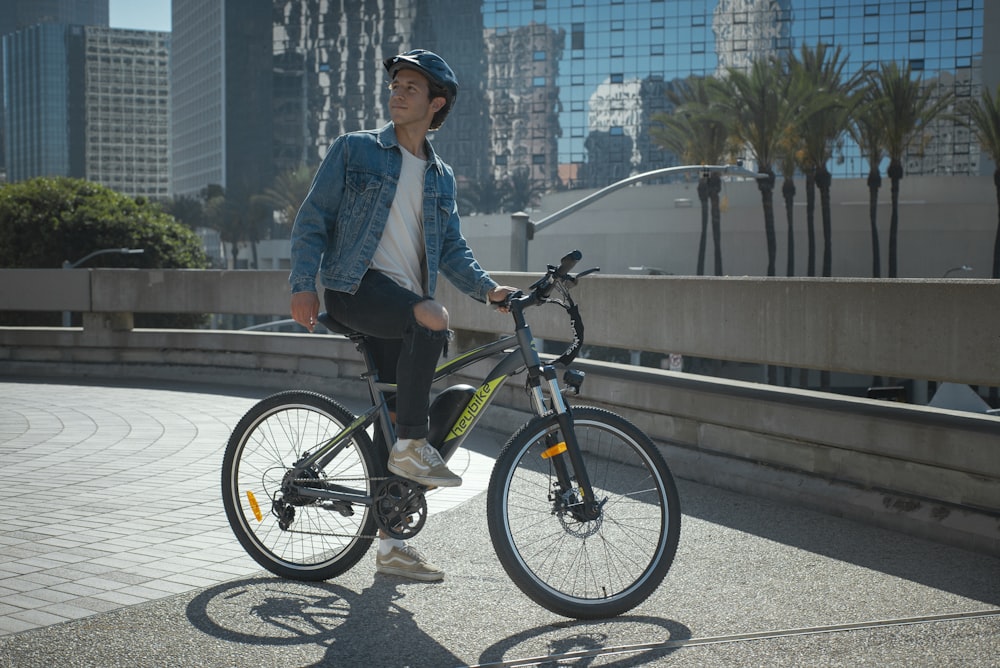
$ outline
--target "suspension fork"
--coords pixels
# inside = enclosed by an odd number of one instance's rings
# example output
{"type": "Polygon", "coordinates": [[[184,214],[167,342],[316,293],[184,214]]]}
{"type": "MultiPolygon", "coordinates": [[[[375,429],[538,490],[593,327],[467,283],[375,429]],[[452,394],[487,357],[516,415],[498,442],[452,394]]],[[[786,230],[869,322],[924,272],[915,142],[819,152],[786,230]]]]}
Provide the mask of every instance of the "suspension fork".
{"type": "Polygon", "coordinates": [[[562,438],[561,443],[556,433],[550,434],[546,437],[547,453],[555,471],[561,488],[566,491],[574,488],[573,480],[582,498],[580,506],[570,507],[570,511],[581,521],[590,521],[599,518],[602,503],[596,499],[586,468],[576,434],[572,413],[564,401],[557,380],[555,366],[547,365],[540,370],[549,390],[550,398],[562,438]]]}

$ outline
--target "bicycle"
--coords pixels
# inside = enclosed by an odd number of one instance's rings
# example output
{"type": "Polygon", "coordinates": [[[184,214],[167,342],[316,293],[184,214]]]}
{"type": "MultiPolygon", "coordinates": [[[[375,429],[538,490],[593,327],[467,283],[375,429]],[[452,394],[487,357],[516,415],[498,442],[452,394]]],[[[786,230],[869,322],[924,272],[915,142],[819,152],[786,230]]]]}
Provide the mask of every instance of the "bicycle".
{"type": "MultiPolygon", "coordinates": [[[[534,416],[511,436],[497,457],[487,490],[487,525],[497,557],[510,578],[532,600],[556,614],[579,619],[607,618],[632,610],[656,590],[672,564],[681,532],[678,492],[667,463],[649,437],[623,417],[600,407],[568,406],[565,395],[579,393],[585,374],[569,367],[583,344],[584,324],[568,290],[596,268],[570,275],[582,254],[574,250],[524,292],[516,291],[505,302],[514,321],[514,332],[455,357],[436,368],[435,381],[442,380],[480,360],[501,356],[478,388],[458,384],[439,393],[431,404],[429,440],[448,460],[485,413],[500,388],[510,377],[524,373],[534,416]],[[555,303],[567,311],[574,335],[568,348],[552,363],[542,363],[524,314],[528,308],[555,303]],[[560,388],[556,366],[567,367],[560,388]]],[[[410,539],[422,529],[427,516],[426,487],[386,472],[387,456],[395,440],[388,399],[395,385],[381,382],[365,338],[322,313],[321,321],[329,330],[348,336],[364,359],[371,407],[358,416],[330,397],[307,391],[285,391],[261,400],[239,421],[227,445],[222,468],[223,501],[229,523],[240,543],[257,563],[278,576],[307,581],[327,580],[349,570],[367,552],[378,530],[394,538],[410,539]]]]}

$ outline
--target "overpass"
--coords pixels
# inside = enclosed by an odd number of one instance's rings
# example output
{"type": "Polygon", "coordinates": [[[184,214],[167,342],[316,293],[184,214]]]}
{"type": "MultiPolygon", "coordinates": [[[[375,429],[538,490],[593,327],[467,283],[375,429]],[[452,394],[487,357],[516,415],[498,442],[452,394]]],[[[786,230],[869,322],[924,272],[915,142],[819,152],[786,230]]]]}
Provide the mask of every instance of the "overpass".
{"type": "MultiPolygon", "coordinates": [[[[580,401],[606,406],[631,418],[661,445],[676,475],[733,491],[791,502],[840,516],[993,555],[1000,554],[1000,416],[766,384],[760,365],[839,374],[914,380],[918,396],[927,382],[996,387],[1000,378],[1000,309],[995,308],[1000,280],[957,280],[631,276],[588,276],[575,291],[586,323],[588,344],[722,360],[753,370],[757,377],[735,380],[666,370],[581,360],[578,365],[588,373],[580,401]]],[[[82,313],[83,328],[0,327],[0,376],[160,379],[310,389],[357,397],[363,392],[357,355],[348,341],[336,336],[235,331],[135,329],[134,313],[232,313],[270,316],[287,313],[287,272],[76,269],[0,270],[0,311],[72,311],[82,313]]],[[[438,297],[448,306],[459,337],[457,348],[510,329],[505,317],[443,286],[438,297]]],[[[494,410],[494,426],[509,429],[527,416],[528,398],[511,382],[494,410]]],[[[561,309],[549,308],[531,313],[534,334],[547,340],[565,340],[568,333],[561,309]]],[[[535,274],[494,272],[496,280],[524,288],[536,278],[535,274]]]]}

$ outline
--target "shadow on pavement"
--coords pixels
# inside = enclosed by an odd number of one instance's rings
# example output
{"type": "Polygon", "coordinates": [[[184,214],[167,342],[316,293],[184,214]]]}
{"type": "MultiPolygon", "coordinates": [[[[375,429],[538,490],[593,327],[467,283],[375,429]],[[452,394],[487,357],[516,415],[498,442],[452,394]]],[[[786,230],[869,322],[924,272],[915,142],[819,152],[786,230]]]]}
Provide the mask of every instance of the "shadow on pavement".
{"type": "Polygon", "coordinates": [[[395,604],[404,595],[396,589],[407,582],[382,577],[359,593],[343,587],[325,582],[309,583],[263,577],[232,581],[203,591],[188,604],[186,614],[194,628],[218,639],[250,646],[281,646],[309,644],[325,648],[324,658],[313,665],[369,665],[375,656],[382,665],[419,665],[454,666],[464,663],[418,627],[411,612],[395,604]]]}

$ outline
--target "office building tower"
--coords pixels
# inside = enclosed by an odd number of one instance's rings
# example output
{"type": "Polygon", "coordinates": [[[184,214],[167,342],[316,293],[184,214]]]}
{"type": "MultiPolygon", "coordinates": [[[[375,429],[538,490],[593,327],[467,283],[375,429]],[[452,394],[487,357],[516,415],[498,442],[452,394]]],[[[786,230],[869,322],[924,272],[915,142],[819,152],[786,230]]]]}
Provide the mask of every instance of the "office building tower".
{"type": "MultiPolygon", "coordinates": [[[[0,0],[0,37],[37,24],[64,24],[108,26],[109,18],[109,0],[0,0]]],[[[7,134],[3,116],[4,111],[2,102],[4,74],[5,69],[3,51],[0,47],[0,182],[4,181],[7,134]]],[[[54,47],[50,44],[46,46],[50,53],[54,47]]],[[[43,55],[36,52],[38,58],[43,55]]]]}
{"type": "MultiPolygon", "coordinates": [[[[82,86],[83,152],[83,178],[100,183],[120,193],[163,200],[170,196],[169,97],[169,68],[170,33],[149,31],[124,30],[90,26],[81,28],[73,26],[69,32],[83,32],[83,81],[71,71],[71,90],[82,86]]],[[[77,123],[78,113],[71,108],[71,123],[77,123]]]]}
{"type": "Polygon", "coordinates": [[[128,195],[163,199],[169,195],[169,88],[168,75],[169,33],[117,30],[105,27],[44,23],[26,27],[3,37],[4,67],[4,119],[8,181],[19,181],[38,176],[68,176],[92,180],[128,195]]]}
{"type": "Polygon", "coordinates": [[[274,172],[273,84],[272,19],[276,4],[271,0],[172,0],[172,57],[170,74],[172,93],[172,162],[174,195],[196,196],[210,185],[220,186],[236,200],[247,194],[257,193],[271,184],[274,172]]]}

